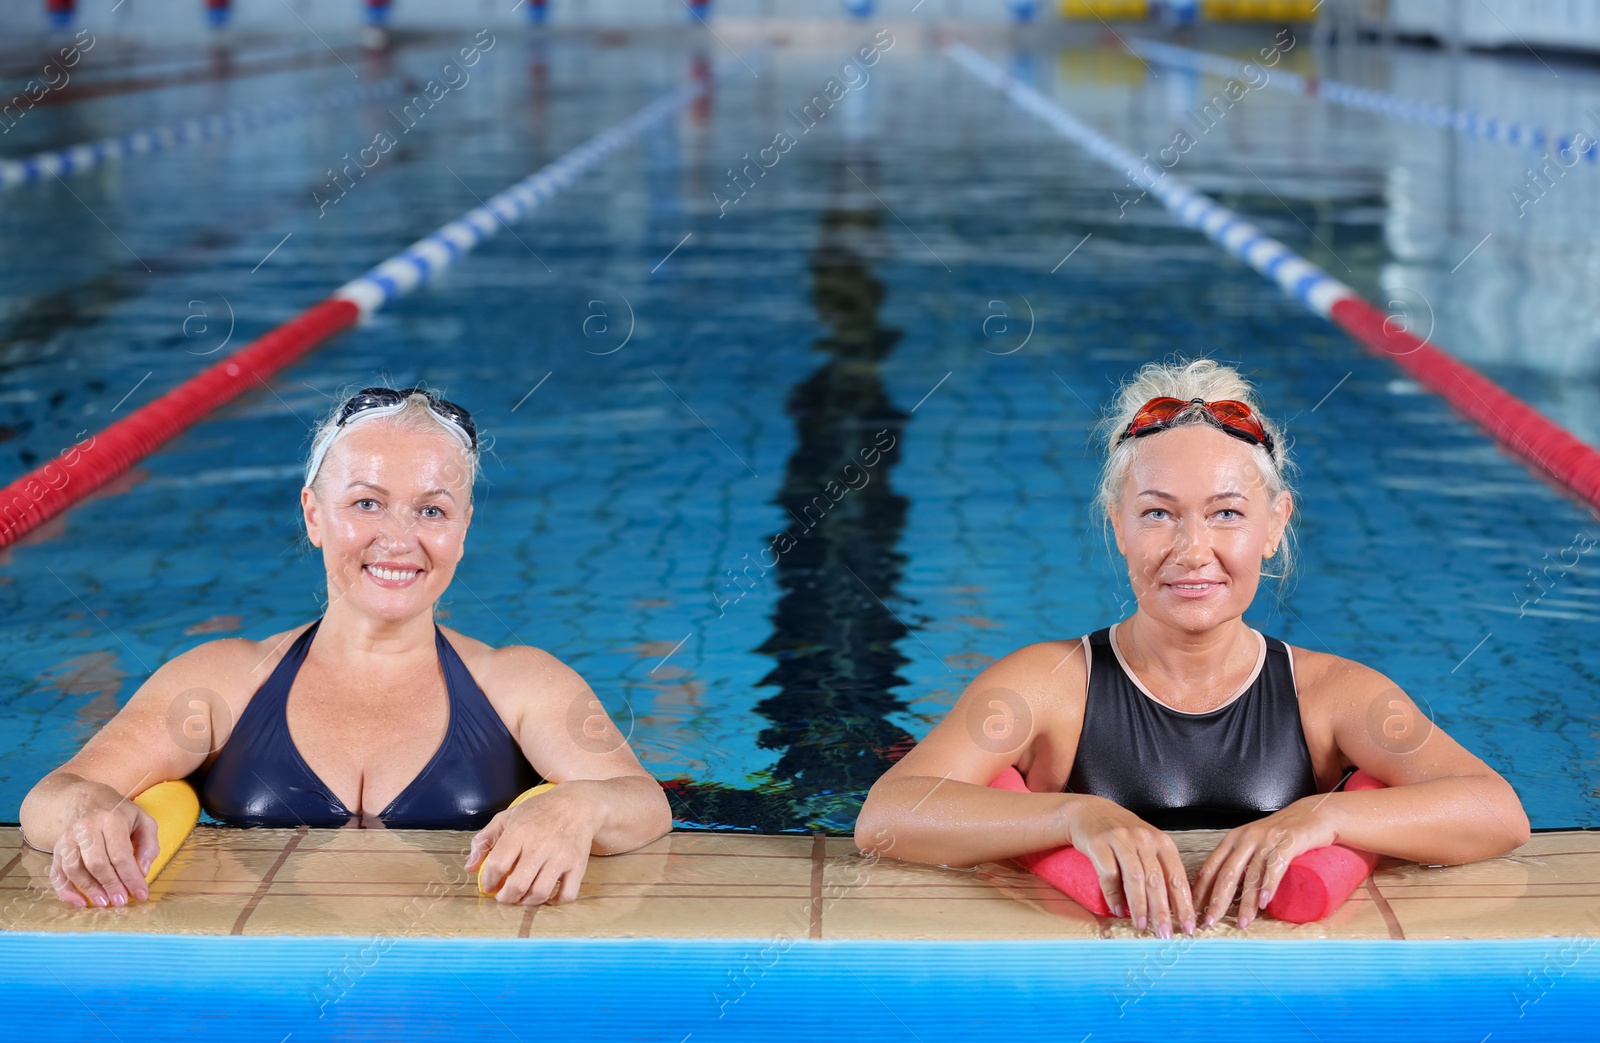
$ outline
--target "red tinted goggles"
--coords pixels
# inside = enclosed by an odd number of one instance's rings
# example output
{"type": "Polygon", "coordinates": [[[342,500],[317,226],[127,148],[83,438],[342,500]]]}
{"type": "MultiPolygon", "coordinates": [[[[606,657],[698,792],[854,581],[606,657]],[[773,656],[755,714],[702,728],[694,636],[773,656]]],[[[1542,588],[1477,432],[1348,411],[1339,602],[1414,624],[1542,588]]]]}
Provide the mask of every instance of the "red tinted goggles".
{"type": "Polygon", "coordinates": [[[1170,428],[1181,417],[1192,409],[1198,408],[1204,416],[1226,433],[1251,443],[1263,446],[1270,454],[1274,447],[1274,442],[1253,410],[1245,403],[1235,400],[1220,400],[1208,402],[1199,398],[1184,400],[1173,397],[1157,397],[1144,404],[1118,440],[1134,438],[1170,428]]]}

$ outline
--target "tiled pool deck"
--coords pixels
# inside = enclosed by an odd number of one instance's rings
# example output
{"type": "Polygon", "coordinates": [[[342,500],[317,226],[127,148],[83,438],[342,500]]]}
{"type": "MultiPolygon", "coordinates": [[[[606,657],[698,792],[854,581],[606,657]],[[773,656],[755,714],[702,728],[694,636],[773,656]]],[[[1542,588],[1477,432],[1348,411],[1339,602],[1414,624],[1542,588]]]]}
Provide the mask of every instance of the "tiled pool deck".
{"type": "MultiPolygon", "coordinates": [[[[122,908],[76,910],[56,900],[47,883],[48,855],[27,848],[14,826],[0,833],[0,929],[28,931],[466,937],[589,937],[997,940],[1120,938],[1135,935],[1128,920],[1100,919],[1008,862],[963,871],[864,857],[847,838],[675,832],[633,853],[592,858],[577,901],[544,907],[503,905],[478,894],[474,879],[461,868],[471,833],[438,831],[198,829],[153,885],[151,901],[122,908]]],[[[1240,932],[1231,917],[1199,934],[1213,938],[1465,939],[1600,936],[1600,832],[1541,832],[1512,856],[1441,869],[1388,860],[1330,919],[1299,926],[1262,918],[1240,932]]],[[[1215,840],[1213,833],[1175,833],[1191,872],[1215,840]]]]}

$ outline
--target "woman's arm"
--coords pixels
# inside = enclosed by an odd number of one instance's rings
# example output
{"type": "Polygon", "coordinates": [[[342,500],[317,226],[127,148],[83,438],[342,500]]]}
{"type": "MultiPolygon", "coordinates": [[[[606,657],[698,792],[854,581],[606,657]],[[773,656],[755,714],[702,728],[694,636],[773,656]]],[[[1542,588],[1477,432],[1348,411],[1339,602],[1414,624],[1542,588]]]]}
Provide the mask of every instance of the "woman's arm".
{"type": "Polygon", "coordinates": [[[943,721],[873,786],[857,820],[856,845],[870,854],[955,866],[968,866],[1069,844],[1085,853],[1097,869],[1108,904],[1119,916],[1124,907],[1141,931],[1147,925],[1168,936],[1174,918],[1191,932],[1195,921],[1185,871],[1171,838],[1105,798],[1061,792],[1069,775],[1081,729],[1087,675],[1080,643],[1051,642],[1027,647],[989,666],[966,690],[943,721]],[[1016,793],[989,788],[991,779],[1015,764],[1027,778],[1032,793],[1016,793]]]}
{"type": "Polygon", "coordinates": [[[1313,659],[1316,668],[1302,671],[1301,698],[1309,739],[1320,733],[1330,736],[1340,765],[1358,767],[1388,785],[1384,790],[1327,793],[1300,799],[1283,810],[1230,832],[1201,868],[1194,889],[1211,918],[1221,917],[1236,892],[1243,926],[1268,902],[1292,859],[1302,852],[1335,843],[1426,864],[1457,864],[1505,854],[1528,842],[1529,821],[1513,789],[1501,776],[1430,721],[1411,698],[1381,673],[1348,660],[1326,655],[1313,659]]]}
{"type": "Polygon", "coordinates": [[[1069,811],[1083,803],[1084,797],[1060,792],[1071,765],[1082,707],[1067,736],[1048,726],[1058,714],[1059,693],[1085,684],[1080,643],[1057,642],[1026,647],[991,664],[969,685],[942,721],[874,783],[857,818],[854,840],[864,853],[964,868],[1067,843],[1069,811]],[[1029,778],[1033,793],[1014,793],[988,787],[991,780],[1013,764],[1029,778]]]}
{"type": "Polygon", "coordinates": [[[144,873],[157,853],[156,823],[130,799],[156,784],[188,776],[224,741],[233,717],[217,688],[227,689],[256,642],[226,639],[201,645],[159,667],[120,710],[77,754],[34,786],[23,801],[19,816],[23,835],[31,846],[52,852],[51,881],[57,895],[70,904],[120,905],[148,897],[144,873]]]}
{"type": "Polygon", "coordinates": [[[1328,794],[1326,812],[1337,843],[1427,864],[1457,864],[1506,854],[1527,842],[1530,834],[1529,820],[1513,788],[1499,774],[1432,723],[1411,698],[1383,674],[1345,659],[1328,666],[1324,685],[1335,741],[1342,758],[1389,785],[1387,790],[1328,794]]]}
{"type": "Polygon", "coordinates": [[[526,757],[544,779],[561,784],[495,817],[474,839],[466,868],[482,868],[483,887],[504,902],[544,902],[559,885],[559,900],[575,900],[589,856],[632,851],[671,830],[671,810],[660,784],[646,771],[583,678],[548,653],[523,645],[492,651],[492,664],[484,677],[486,694],[513,732],[526,757]]]}

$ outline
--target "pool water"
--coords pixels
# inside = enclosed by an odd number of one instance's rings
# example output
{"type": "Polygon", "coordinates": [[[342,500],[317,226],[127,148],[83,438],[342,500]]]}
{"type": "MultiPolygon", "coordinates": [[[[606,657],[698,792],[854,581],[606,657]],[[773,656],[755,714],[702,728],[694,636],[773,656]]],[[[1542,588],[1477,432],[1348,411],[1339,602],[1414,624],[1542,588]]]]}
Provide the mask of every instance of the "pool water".
{"type": "MultiPolygon", "coordinates": [[[[158,395],[661,94],[716,69],[714,90],[591,171],[532,217],[147,458],[129,475],[0,559],[0,819],[14,821],[25,791],[101,726],[160,662],[217,635],[267,636],[320,613],[322,569],[298,530],[298,478],[310,428],[350,386],[427,383],[471,409],[491,445],[466,557],[439,613],[445,623],[489,642],[543,646],[584,674],[651,772],[670,784],[680,827],[848,832],[866,790],[899,751],[927,732],[986,663],[1026,643],[1091,632],[1132,611],[1127,579],[1090,511],[1099,459],[1087,433],[1121,378],[1165,354],[1211,355],[1243,367],[1292,435],[1302,513],[1298,575],[1263,587],[1245,620],[1267,633],[1377,667],[1517,787],[1535,827],[1600,826],[1600,581],[1596,520],[1427,393],[1147,200],[1118,217],[1123,179],[945,59],[925,33],[898,25],[869,78],[811,127],[799,112],[880,28],[867,23],[809,43],[501,34],[476,67],[329,206],[330,171],[395,123],[385,102],[325,113],[0,194],[0,472],[7,481],[158,395]],[[793,145],[748,185],[732,175],[782,131],[793,145]]],[[[1173,170],[1374,300],[1404,284],[1427,298],[1435,338],[1595,445],[1593,335],[1558,358],[1509,350],[1571,312],[1571,285],[1531,279],[1528,265],[1582,254],[1569,209],[1591,206],[1594,169],[1447,277],[1481,233],[1429,188],[1527,161],[1502,147],[1266,89],[1252,93],[1173,170]],[[1485,285],[1518,302],[1504,322],[1479,321],[1485,285]]],[[[1157,149],[1215,84],[1083,41],[1025,44],[993,37],[978,48],[1129,149],[1157,149]]],[[[199,114],[345,87],[354,71],[332,66],[38,108],[0,146],[12,157],[199,114]]],[[[1401,84],[1382,55],[1341,59],[1341,78],[1425,96],[1462,74],[1444,55],[1411,54],[1401,84]]],[[[455,50],[418,42],[361,67],[363,78],[434,76],[455,50]]],[[[1563,91],[1594,91],[1592,71],[1563,69],[1563,91]]],[[[1310,43],[1284,59],[1303,74],[1319,67],[1310,43]]],[[[1208,49],[1249,54],[1240,36],[1208,49]]]]}

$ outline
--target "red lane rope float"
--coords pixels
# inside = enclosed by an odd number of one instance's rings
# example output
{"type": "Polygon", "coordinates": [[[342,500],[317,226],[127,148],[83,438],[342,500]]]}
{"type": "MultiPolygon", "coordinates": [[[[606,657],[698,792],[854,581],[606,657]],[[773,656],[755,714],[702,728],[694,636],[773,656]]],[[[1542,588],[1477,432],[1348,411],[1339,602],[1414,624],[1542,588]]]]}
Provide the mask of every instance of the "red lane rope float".
{"type": "Polygon", "coordinates": [[[1502,442],[1589,504],[1600,507],[1600,453],[1468,365],[1396,325],[1394,319],[1359,297],[1347,297],[1331,304],[1330,319],[1377,353],[1390,359],[1502,442]]]}
{"type": "Polygon", "coordinates": [[[97,98],[149,91],[197,83],[249,78],[281,72],[323,67],[347,59],[360,60],[362,52],[357,48],[345,48],[343,54],[337,51],[305,51],[291,55],[243,61],[225,66],[198,67],[167,73],[143,75],[68,85],[44,95],[35,103],[42,106],[74,103],[97,98]]]}
{"type": "Polygon", "coordinates": [[[337,333],[358,322],[361,312],[349,300],[327,299],[103,430],[80,452],[64,454],[0,489],[0,547],[5,547],[118,476],[211,411],[248,391],[337,333]]]}
{"type": "Polygon", "coordinates": [[[259,384],[326,340],[440,272],[499,229],[539,207],[647,127],[692,101],[710,87],[710,76],[664,95],[623,121],[605,129],[571,151],[335,291],[333,295],[104,430],[88,444],[70,450],[0,489],[0,548],[4,548],[119,475],[212,410],[259,384]]]}
{"type": "Polygon", "coordinates": [[[1377,354],[1390,359],[1483,428],[1489,434],[1592,508],[1600,508],[1600,453],[1469,366],[1401,328],[1394,319],[1364,300],[1358,293],[1244,219],[1154,163],[1127,150],[964,44],[951,44],[944,51],[962,67],[1108,165],[1125,172],[1130,181],[1160,201],[1181,223],[1196,229],[1290,293],[1318,315],[1335,323],[1377,354]]]}

